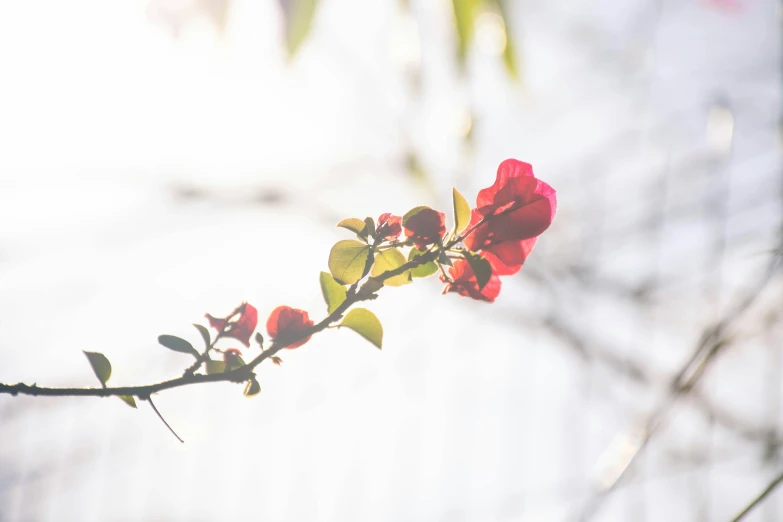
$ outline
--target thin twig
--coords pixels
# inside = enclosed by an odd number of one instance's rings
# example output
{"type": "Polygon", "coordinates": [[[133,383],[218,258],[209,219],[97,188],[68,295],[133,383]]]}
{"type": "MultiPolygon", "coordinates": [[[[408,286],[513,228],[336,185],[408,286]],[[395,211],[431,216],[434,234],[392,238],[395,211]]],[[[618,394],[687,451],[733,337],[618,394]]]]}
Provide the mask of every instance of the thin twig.
{"type": "Polygon", "coordinates": [[[179,442],[184,443],[184,440],[178,436],[178,435],[173,429],[167,422],[158,410],[152,401],[151,397],[146,397],[146,399],[149,403],[154,411],[160,419],[171,432],[179,441],[179,442]]]}
{"type": "Polygon", "coordinates": [[[705,330],[693,354],[672,379],[670,386],[671,391],[648,417],[643,427],[643,435],[635,450],[629,457],[623,468],[608,486],[602,488],[595,492],[593,497],[584,505],[576,518],[581,522],[587,522],[598,512],[603,503],[625,477],[656,431],[662,425],[664,417],[680,397],[689,393],[694,387],[706,369],[727,342],[726,336],[729,329],[753,305],[772,278],[780,269],[782,260],[781,256],[772,256],[764,273],[759,282],[721,319],[705,330]]]}
{"type": "Polygon", "coordinates": [[[783,482],[783,471],[776,477],[775,477],[761,493],[737,515],[731,519],[731,522],[738,522],[741,520],[756,507],[783,482]]]}

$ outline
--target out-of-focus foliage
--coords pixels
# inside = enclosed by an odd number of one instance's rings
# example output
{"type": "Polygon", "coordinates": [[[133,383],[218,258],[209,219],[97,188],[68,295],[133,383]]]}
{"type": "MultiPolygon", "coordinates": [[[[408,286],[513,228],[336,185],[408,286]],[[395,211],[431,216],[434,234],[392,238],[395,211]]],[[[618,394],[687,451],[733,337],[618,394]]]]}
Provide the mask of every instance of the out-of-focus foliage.
{"type": "Polygon", "coordinates": [[[284,29],[286,48],[291,58],[296,54],[302,44],[309,35],[318,4],[318,0],[279,0],[284,17],[284,29]]]}

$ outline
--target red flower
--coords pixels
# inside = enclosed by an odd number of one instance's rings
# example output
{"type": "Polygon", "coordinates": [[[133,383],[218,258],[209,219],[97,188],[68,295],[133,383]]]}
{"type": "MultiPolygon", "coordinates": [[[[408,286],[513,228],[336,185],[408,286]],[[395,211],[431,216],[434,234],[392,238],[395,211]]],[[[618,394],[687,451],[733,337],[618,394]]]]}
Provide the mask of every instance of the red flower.
{"type": "MultiPolygon", "coordinates": [[[[489,280],[483,288],[479,290],[477,279],[472,269],[466,260],[457,260],[449,270],[453,282],[447,285],[445,292],[455,292],[463,296],[470,297],[474,299],[490,302],[494,302],[495,298],[499,295],[501,287],[501,283],[500,279],[494,270],[489,280]]],[[[446,282],[442,275],[440,280],[446,282]]]]}
{"type": "Polygon", "coordinates": [[[256,308],[247,303],[243,303],[226,318],[216,318],[209,314],[206,315],[211,327],[222,333],[221,337],[227,337],[236,339],[243,343],[246,347],[250,346],[250,339],[257,325],[258,317],[256,308]],[[235,321],[230,320],[237,314],[241,316],[235,321]]]}
{"type": "MultiPolygon", "coordinates": [[[[313,326],[314,322],[310,320],[307,312],[286,306],[278,306],[270,315],[267,322],[267,330],[273,341],[281,337],[286,338],[295,338],[300,334],[313,326]]],[[[289,349],[297,348],[307,342],[311,336],[308,336],[293,343],[286,346],[289,349]]]]}
{"type": "Polygon", "coordinates": [[[414,243],[419,250],[423,250],[429,245],[436,242],[442,237],[446,230],[445,223],[445,214],[429,208],[425,208],[408,218],[404,225],[406,236],[414,240],[414,243]]]}
{"type": "Polygon", "coordinates": [[[510,158],[499,165],[495,183],[490,187],[480,191],[477,198],[477,208],[472,211],[471,220],[467,228],[468,234],[462,241],[468,250],[479,254],[489,262],[492,274],[486,286],[479,291],[475,275],[466,261],[458,261],[450,271],[454,282],[445,287],[447,292],[456,292],[462,295],[491,302],[500,292],[500,276],[516,274],[535,246],[538,236],[550,226],[556,212],[556,193],[550,186],[534,177],[531,165],[510,158]]]}
{"type": "Polygon", "coordinates": [[[375,232],[375,236],[378,241],[391,240],[397,239],[401,233],[402,229],[400,216],[395,216],[390,213],[383,213],[378,219],[378,224],[375,232]]]}
{"type": "Polygon", "coordinates": [[[490,187],[480,191],[477,198],[477,211],[485,220],[481,226],[486,228],[485,234],[492,238],[492,242],[528,239],[538,236],[550,226],[556,212],[556,194],[553,188],[534,177],[531,165],[514,159],[508,159],[501,163],[498,169],[495,183],[490,187]]]}
{"type": "MultiPolygon", "coordinates": [[[[537,241],[537,237],[520,240],[504,241],[498,241],[490,226],[481,225],[463,240],[463,243],[468,250],[481,253],[490,263],[497,275],[512,275],[518,272],[528,256],[532,251],[537,241]]],[[[472,212],[471,221],[468,229],[481,221],[482,217],[475,208],[472,212]]]]}

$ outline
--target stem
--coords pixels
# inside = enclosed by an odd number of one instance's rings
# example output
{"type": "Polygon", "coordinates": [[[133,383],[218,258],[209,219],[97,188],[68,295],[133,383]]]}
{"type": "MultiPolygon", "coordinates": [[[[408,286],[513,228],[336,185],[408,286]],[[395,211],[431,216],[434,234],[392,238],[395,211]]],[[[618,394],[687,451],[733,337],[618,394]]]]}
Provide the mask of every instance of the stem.
{"type": "Polygon", "coordinates": [[[385,245],[381,245],[375,246],[376,250],[384,250],[394,248],[404,247],[408,246],[412,246],[413,242],[411,240],[407,240],[402,242],[392,242],[385,245]]]}
{"type": "Polygon", "coordinates": [[[772,492],[783,482],[783,471],[768,484],[768,485],[756,498],[731,520],[731,522],[738,522],[741,520],[756,507],[772,492]]]}
{"type": "Polygon", "coordinates": [[[519,204],[506,209],[497,214],[492,214],[486,215],[474,225],[470,227],[461,234],[454,238],[454,240],[450,241],[449,244],[451,246],[462,241],[479,227],[490,219],[498,217],[512,212],[517,210],[525,204],[519,204]]]}
{"type": "Polygon", "coordinates": [[[207,360],[209,352],[214,349],[218,340],[222,338],[229,326],[229,322],[238,314],[241,314],[242,308],[243,305],[239,305],[230,315],[225,318],[225,322],[221,330],[217,334],[210,344],[206,347],[204,351],[191,366],[186,369],[183,375],[185,376],[192,375],[200,368],[202,363],[207,360]]]}
{"type": "Polygon", "coordinates": [[[436,263],[440,270],[442,274],[442,275],[446,282],[451,283],[453,282],[449,276],[447,274],[443,266],[440,262],[436,263]]]}

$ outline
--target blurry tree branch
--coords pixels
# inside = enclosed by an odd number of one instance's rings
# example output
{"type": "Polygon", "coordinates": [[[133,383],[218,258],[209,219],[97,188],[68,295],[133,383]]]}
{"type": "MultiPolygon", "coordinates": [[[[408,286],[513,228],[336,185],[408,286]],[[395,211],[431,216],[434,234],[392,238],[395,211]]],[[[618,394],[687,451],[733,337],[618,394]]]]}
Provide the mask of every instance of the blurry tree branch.
{"type": "MultiPolygon", "coordinates": [[[[705,329],[696,348],[691,356],[671,380],[670,385],[670,393],[644,423],[641,441],[620,472],[610,485],[598,491],[582,510],[578,520],[587,521],[598,511],[606,498],[627,474],[640,454],[659,427],[668,411],[679,398],[692,390],[707,368],[727,342],[726,335],[731,326],[752,306],[780,268],[782,255],[775,253],[771,258],[763,275],[757,285],[749,292],[717,322],[705,329]]],[[[776,248],[783,247],[782,240],[776,248]]]]}
{"type": "Polygon", "coordinates": [[[731,519],[731,522],[738,522],[751,512],[754,508],[761,504],[767,496],[775,490],[783,481],[783,471],[779,475],[774,478],[758,496],[739,513],[735,517],[731,519]]]}

